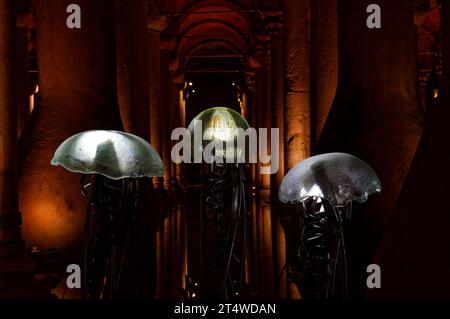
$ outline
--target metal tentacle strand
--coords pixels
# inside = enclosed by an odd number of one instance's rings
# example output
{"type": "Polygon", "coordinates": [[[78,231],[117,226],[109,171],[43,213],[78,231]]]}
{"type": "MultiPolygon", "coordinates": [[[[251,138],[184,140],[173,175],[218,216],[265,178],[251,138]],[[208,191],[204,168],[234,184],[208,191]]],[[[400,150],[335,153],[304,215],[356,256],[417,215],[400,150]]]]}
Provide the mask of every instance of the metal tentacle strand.
{"type": "Polygon", "coordinates": [[[88,204],[84,234],[84,253],[83,262],[84,266],[83,277],[83,298],[90,299],[108,299],[116,297],[120,292],[124,271],[130,259],[137,256],[132,252],[134,239],[138,188],[138,179],[130,179],[113,180],[100,175],[92,175],[90,181],[86,182],[86,178],[82,178],[82,193],[88,200],[88,204]]]}
{"type": "MultiPolygon", "coordinates": [[[[244,178],[244,172],[243,168],[235,165],[224,165],[215,163],[211,167],[205,179],[204,192],[204,196],[207,208],[203,214],[208,214],[213,220],[215,241],[214,248],[214,264],[219,279],[221,280],[217,282],[218,288],[210,288],[214,290],[220,289],[212,294],[208,293],[208,297],[212,296],[227,299],[234,299],[238,297],[244,286],[244,282],[246,239],[246,212],[244,178]]],[[[208,219],[203,216],[205,222],[208,219]]]]}
{"type": "Polygon", "coordinates": [[[337,207],[333,207],[325,200],[319,197],[310,197],[300,205],[300,213],[301,235],[299,250],[297,255],[299,268],[299,272],[293,278],[297,285],[304,299],[315,299],[346,298],[347,292],[347,275],[343,223],[344,212],[346,212],[347,208],[337,207]]]}

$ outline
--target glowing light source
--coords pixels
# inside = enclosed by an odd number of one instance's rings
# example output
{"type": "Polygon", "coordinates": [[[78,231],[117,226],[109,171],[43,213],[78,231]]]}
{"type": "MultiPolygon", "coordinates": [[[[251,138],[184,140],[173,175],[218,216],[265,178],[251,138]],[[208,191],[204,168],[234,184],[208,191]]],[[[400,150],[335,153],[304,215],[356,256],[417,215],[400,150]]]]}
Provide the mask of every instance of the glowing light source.
{"type": "Polygon", "coordinates": [[[438,98],[439,94],[439,90],[438,89],[434,89],[433,92],[433,98],[436,98],[434,99],[438,98]]]}
{"type": "MultiPolygon", "coordinates": [[[[245,150],[241,150],[236,148],[239,131],[239,129],[245,130],[249,128],[249,125],[245,119],[238,113],[230,108],[222,107],[213,107],[202,112],[193,119],[188,128],[192,137],[195,137],[196,125],[201,125],[201,132],[203,139],[203,145],[199,145],[200,149],[198,151],[203,152],[203,147],[212,141],[215,142],[225,144],[222,150],[216,150],[216,155],[226,157],[230,159],[235,159],[242,154],[246,154],[245,150]]],[[[196,143],[192,143],[193,147],[196,143]]]]}
{"type": "Polygon", "coordinates": [[[57,149],[50,163],[55,166],[60,165],[72,172],[88,174],[97,173],[113,179],[163,176],[163,164],[158,154],[151,145],[141,138],[132,134],[117,131],[93,130],[76,134],[64,141],[57,149]]]}
{"type": "Polygon", "coordinates": [[[333,205],[344,205],[350,201],[365,202],[370,194],[381,192],[381,183],[375,171],[366,163],[360,159],[352,155],[343,153],[327,153],[308,158],[298,164],[289,171],[284,178],[280,187],[278,196],[280,200],[285,203],[290,202],[294,203],[303,201],[310,197],[315,196],[326,199],[333,205]]]}
{"type": "Polygon", "coordinates": [[[35,84],[35,88],[32,94],[30,95],[29,96],[29,113],[30,115],[33,111],[35,107],[35,96],[39,91],[39,85],[37,84],[35,84]]]}

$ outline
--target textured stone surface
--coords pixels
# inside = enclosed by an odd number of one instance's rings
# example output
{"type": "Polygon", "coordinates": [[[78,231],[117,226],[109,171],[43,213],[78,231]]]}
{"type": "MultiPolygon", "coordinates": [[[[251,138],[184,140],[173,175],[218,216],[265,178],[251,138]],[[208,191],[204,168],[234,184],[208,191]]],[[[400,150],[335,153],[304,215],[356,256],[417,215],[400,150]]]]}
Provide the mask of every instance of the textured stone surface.
{"type": "Polygon", "coordinates": [[[292,91],[287,93],[286,98],[285,121],[285,143],[286,165],[286,172],[302,160],[306,158],[310,155],[310,120],[311,116],[310,105],[310,96],[309,92],[294,92],[292,91]]]}
{"type": "Polygon", "coordinates": [[[309,53],[308,2],[304,0],[295,1],[285,0],[282,4],[284,12],[286,28],[285,53],[286,100],[285,117],[285,136],[286,172],[299,162],[309,156],[310,148],[310,120],[311,116],[310,107],[310,84],[309,53]]]}
{"type": "MultiPolygon", "coordinates": [[[[137,135],[149,141],[150,132],[149,104],[148,81],[149,77],[148,70],[148,49],[145,39],[147,35],[147,12],[146,1],[143,0],[133,1],[131,5],[127,1],[116,0],[114,3],[115,14],[109,18],[115,21],[115,26],[117,73],[117,93],[121,117],[126,131],[137,135]]],[[[109,15],[102,13],[106,17],[109,15]]]]}
{"type": "Polygon", "coordinates": [[[360,17],[367,17],[365,10],[370,1],[347,0],[341,2],[340,9],[342,17],[340,25],[341,38],[340,43],[339,85],[336,99],[320,141],[319,151],[347,151],[369,162],[379,174],[383,188],[383,193],[377,200],[377,211],[373,221],[380,227],[388,221],[422,132],[423,121],[417,91],[414,27],[411,22],[413,18],[413,1],[407,0],[395,1],[382,1],[378,4],[382,7],[382,29],[368,29],[365,20],[360,17]]]}
{"type": "Polygon", "coordinates": [[[311,12],[311,88],[312,102],[314,106],[312,125],[314,142],[318,140],[332,105],[336,93],[338,72],[338,0],[322,0],[320,1],[310,1],[311,12]]]}
{"type": "Polygon", "coordinates": [[[350,268],[355,285],[362,289],[366,279],[365,268],[371,262],[380,236],[389,221],[418,143],[422,133],[423,121],[417,90],[415,43],[414,26],[412,22],[414,17],[414,5],[412,0],[387,1],[383,0],[378,3],[382,8],[382,29],[368,29],[366,25],[366,8],[372,2],[368,0],[344,0],[339,3],[340,18],[339,29],[339,80],[336,98],[320,139],[318,153],[336,151],[349,153],[361,158],[374,168],[381,180],[382,192],[379,196],[373,196],[366,204],[355,206],[352,223],[348,232],[349,254],[352,261],[350,268]]]}
{"type": "Polygon", "coordinates": [[[443,8],[443,27],[442,38],[447,40],[443,43],[444,77],[440,91],[442,95],[432,104],[426,121],[424,135],[418,147],[416,156],[411,166],[391,222],[381,242],[375,262],[380,264],[382,271],[382,288],[368,293],[372,297],[395,298],[450,298],[450,273],[450,258],[448,252],[450,217],[450,210],[447,202],[450,176],[450,136],[448,121],[450,117],[450,95],[448,89],[450,85],[450,21],[450,5],[445,2],[443,8]]]}
{"type": "Polygon", "coordinates": [[[41,106],[29,135],[24,138],[20,182],[20,208],[23,213],[23,233],[28,245],[39,245],[40,249],[56,247],[64,251],[72,247],[79,253],[86,205],[80,194],[80,175],[69,172],[60,167],[55,168],[49,164],[57,145],[73,134],[90,129],[121,129],[115,93],[115,65],[113,23],[110,1],[79,1],[82,11],[82,29],[70,29],[66,27],[66,7],[72,1],[48,0],[38,2],[37,7],[38,39],[38,57],[40,72],[41,106]]]}
{"type": "Polygon", "coordinates": [[[4,0],[0,2],[0,103],[0,214],[12,213],[17,211],[17,200],[16,173],[17,165],[16,150],[16,128],[17,124],[15,108],[13,100],[13,81],[14,41],[14,34],[15,24],[13,12],[13,5],[12,1],[4,0]]]}

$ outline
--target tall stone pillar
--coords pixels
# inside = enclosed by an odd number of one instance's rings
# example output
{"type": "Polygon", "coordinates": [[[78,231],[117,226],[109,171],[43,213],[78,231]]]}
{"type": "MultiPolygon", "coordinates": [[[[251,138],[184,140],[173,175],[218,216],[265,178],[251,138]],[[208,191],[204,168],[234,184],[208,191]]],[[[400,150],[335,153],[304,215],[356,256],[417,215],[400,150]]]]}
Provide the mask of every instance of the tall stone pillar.
{"type": "MultiPolygon", "coordinates": [[[[258,225],[257,220],[258,216],[257,209],[257,180],[259,173],[258,164],[251,164],[251,174],[252,188],[250,194],[251,198],[249,207],[250,215],[249,219],[250,221],[250,232],[249,237],[247,283],[252,291],[258,291],[259,276],[258,247],[258,225]]],[[[255,69],[246,73],[246,78],[247,92],[245,93],[247,97],[247,119],[250,126],[256,128],[258,127],[257,122],[257,112],[258,108],[256,92],[256,74],[255,69]]]]}
{"type": "MultiPolygon", "coordinates": [[[[254,221],[252,231],[252,238],[254,238],[254,247],[255,251],[254,258],[254,267],[252,271],[254,274],[254,289],[259,297],[264,290],[264,261],[262,228],[261,205],[262,176],[260,172],[261,167],[261,163],[259,160],[255,165],[254,173],[255,179],[254,197],[252,201],[252,214],[254,214],[254,221]]],[[[258,68],[255,72],[254,80],[255,88],[253,114],[253,124],[255,128],[263,127],[264,125],[262,119],[263,107],[262,107],[264,83],[262,75],[262,69],[258,68]]]]}
{"type": "Polygon", "coordinates": [[[273,239],[274,269],[274,275],[279,282],[276,282],[277,296],[281,298],[286,298],[286,277],[284,271],[279,279],[277,279],[286,261],[286,251],[284,234],[280,220],[280,213],[278,197],[278,189],[281,183],[285,173],[284,168],[284,143],[283,139],[284,133],[284,92],[285,88],[284,83],[284,50],[283,46],[284,26],[281,22],[282,18],[281,12],[273,12],[266,27],[271,36],[271,53],[272,87],[272,128],[279,128],[279,138],[278,159],[279,167],[278,171],[271,175],[270,189],[271,216],[273,239]]]}
{"type": "Polygon", "coordinates": [[[7,0],[0,0],[0,7],[0,299],[9,298],[45,298],[50,296],[51,283],[48,277],[38,281],[34,276],[36,266],[35,262],[26,257],[21,232],[21,215],[18,209],[17,167],[17,112],[13,98],[14,86],[14,76],[13,72],[15,51],[15,18],[13,1],[7,0]]]}
{"type": "MultiPolygon", "coordinates": [[[[17,138],[16,134],[17,120],[17,114],[13,99],[13,81],[15,22],[14,10],[12,1],[4,0],[0,2],[0,64],[0,123],[0,154],[1,158],[0,163],[0,213],[3,220],[6,214],[17,214],[18,210],[17,185],[17,138]]],[[[3,228],[0,228],[0,240],[4,242],[20,240],[20,228],[18,223],[15,228],[7,231],[3,228]]],[[[19,219],[9,217],[9,219],[19,221],[19,219]]]]}
{"type": "Polygon", "coordinates": [[[283,0],[282,5],[286,27],[285,50],[286,101],[285,112],[285,152],[286,172],[302,160],[310,155],[310,127],[311,123],[310,90],[309,23],[308,25],[309,0],[299,0],[295,1],[287,0],[283,0]]]}
{"type": "MultiPolygon", "coordinates": [[[[149,95],[150,135],[150,140],[152,145],[159,154],[162,153],[161,130],[161,113],[164,108],[162,104],[161,68],[160,33],[168,26],[168,21],[166,16],[151,16],[148,21],[148,31],[147,35],[148,47],[148,77],[149,85],[148,89],[149,95]]],[[[164,186],[160,178],[154,178],[154,183],[156,190],[164,186]]]]}
{"type": "MultiPolygon", "coordinates": [[[[174,163],[170,157],[170,164],[171,175],[170,182],[170,195],[171,200],[170,204],[171,208],[172,236],[171,240],[172,246],[171,252],[172,254],[172,298],[181,298],[182,278],[182,259],[181,234],[182,224],[180,202],[181,198],[180,194],[179,176],[181,164],[174,163]]],[[[168,112],[170,126],[167,137],[169,141],[169,157],[171,154],[171,149],[176,142],[171,140],[171,134],[174,129],[180,126],[180,86],[181,84],[175,76],[174,70],[170,70],[169,93],[169,107],[168,112]]]]}
{"type": "Polygon", "coordinates": [[[180,165],[173,162],[171,158],[171,151],[172,147],[177,143],[171,140],[171,134],[174,129],[180,126],[180,84],[177,80],[175,76],[175,72],[171,70],[170,72],[168,88],[169,98],[169,103],[167,111],[169,118],[169,131],[167,137],[170,146],[169,153],[169,157],[171,173],[171,178],[170,180],[173,187],[178,187],[178,182],[177,169],[180,165]]]}
{"type": "Polygon", "coordinates": [[[16,19],[16,45],[14,73],[15,91],[15,99],[17,114],[17,137],[19,138],[26,125],[29,120],[34,101],[34,95],[37,83],[35,82],[36,78],[29,75],[30,63],[30,56],[29,54],[32,41],[32,31],[35,27],[35,21],[33,15],[27,12],[28,13],[18,13],[16,19]]]}
{"type": "MultiPolygon", "coordinates": [[[[309,0],[300,0],[296,1],[285,0],[281,1],[285,27],[284,46],[285,102],[284,119],[284,167],[285,173],[301,161],[310,156],[311,115],[310,96],[310,83],[309,20],[309,0]]],[[[285,237],[286,251],[291,252],[297,244],[298,240],[297,233],[298,229],[293,229],[292,225],[289,218],[291,212],[284,207],[281,214],[285,237]]],[[[289,298],[301,298],[298,290],[294,284],[289,283],[287,290],[289,298]]]]}
{"type": "MultiPolygon", "coordinates": [[[[162,135],[161,144],[161,155],[164,165],[164,189],[168,190],[170,188],[171,170],[171,161],[170,157],[171,147],[170,134],[171,136],[170,125],[170,120],[167,108],[170,102],[169,97],[169,91],[171,92],[171,90],[164,90],[162,93],[162,105],[166,112],[162,112],[161,123],[161,137],[162,135]]],[[[161,83],[168,88],[172,86],[170,84],[169,67],[169,52],[168,48],[164,47],[161,51],[161,83]]]]}
{"type": "Polygon", "coordinates": [[[173,289],[172,278],[173,267],[172,256],[172,215],[170,211],[169,211],[163,221],[163,251],[164,267],[160,275],[158,272],[158,286],[161,286],[161,293],[160,297],[165,299],[167,298],[171,298],[173,289]]]}
{"type": "MultiPolygon", "coordinates": [[[[271,54],[271,38],[267,33],[258,35],[257,53],[259,57],[261,65],[260,74],[261,80],[262,82],[260,87],[261,91],[261,98],[258,111],[259,113],[259,128],[267,128],[267,143],[262,146],[266,149],[265,154],[270,154],[271,146],[270,139],[271,141],[270,129],[272,126],[272,77],[271,54]]],[[[261,189],[264,190],[264,197],[265,195],[269,201],[270,189],[270,174],[261,174],[261,189]]],[[[265,166],[270,166],[270,162],[262,165],[265,166]]]]}
{"type": "MultiPolygon", "coordinates": [[[[274,297],[275,282],[272,234],[272,223],[270,203],[271,174],[261,174],[261,170],[257,173],[260,175],[259,196],[260,203],[259,207],[260,213],[259,229],[261,242],[263,267],[261,275],[263,291],[262,292],[264,297],[274,297]]],[[[272,125],[272,77],[271,54],[271,39],[269,35],[265,34],[258,35],[259,40],[258,47],[258,53],[261,65],[261,83],[258,89],[262,90],[259,108],[259,128],[267,128],[267,143],[262,146],[266,148],[265,153],[270,155],[271,144],[270,141],[271,137],[270,132],[272,125]]],[[[270,163],[261,165],[267,167],[271,165],[270,163]]]]}
{"type": "MultiPolygon", "coordinates": [[[[171,169],[170,150],[170,120],[168,114],[165,110],[169,104],[169,94],[167,89],[161,92],[160,127],[160,137],[161,156],[164,166],[164,172],[163,183],[165,198],[164,213],[161,227],[158,231],[158,237],[160,240],[160,249],[158,255],[161,259],[158,263],[159,267],[158,271],[157,288],[158,293],[157,297],[162,298],[170,298],[172,291],[172,274],[173,270],[172,255],[172,216],[170,207],[171,205],[169,197],[167,195],[170,188],[171,169]]],[[[161,42],[160,61],[160,79],[161,87],[169,87],[170,83],[169,74],[169,44],[166,42],[161,42]]]]}
{"type": "Polygon", "coordinates": [[[313,120],[311,125],[314,137],[314,143],[318,141],[321,132],[333,102],[336,92],[337,87],[338,69],[338,0],[321,0],[319,1],[310,1],[311,11],[311,101],[314,106],[313,111],[313,120]]]}
{"type": "MultiPolygon", "coordinates": [[[[117,94],[119,103],[119,107],[125,131],[135,134],[149,141],[150,130],[149,104],[149,98],[148,49],[147,42],[142,40],[146,38],[148,21],[146,0],[136,0],[130,3],[119,0],[114,1],[116,26],[115,31],[117,69],[117,94]]],[[[104,3],[104,7],[110,4],[104,3]]]]}
{"type": "Polygon", "coordinates": [[[368,202],[355,208],[351,225],[347,231],[349,255],[353,262],[349,264],[351,277],[349,282],[354,294],[358,294],[365,288],[366,268],[371,262],[380,238],[386,226],[391,223],[391,217],[423,130],[423,114],[419,103],[416,64],[416,42],[414,21],[414,0],[400,0],[396,1],[382,0],[376,1],[381,9],[381,29],[371,29],[367,27],[366,20],[369,15],[366,8],[374,1],[366,0],[341,0],[339,4],[339,83],[336,97],[319,141],[318,152],[331,152],[336,151],[350,153],[361,158],[370,164],[378,174],[383,189],[380,195],[372,196],[368,202]]]}
{"type": "Polygon", "coordinates": [[[53,247],[61,249],[63,256],[75,258],[82,254],[80,250],[82,239],[86,203],[80,194],[80,176],[67,171],[61,167],[54,167],[49,164],[57,147],[67,138],[74,134],[91,129],[122,129],[117,105],[116,86],[116,69],[114,29],[114,5],[101,1],[81,0],[77,2],[82,9],[82,20],[81,29],[69,29],[66,25],[66,7],[73,2],[69,0],[43,0],[37,2],[37,24],[39,75],[41,99],[33,127],[27,135],[23,137],[23,154],[21,175],[19,181],[20,205],[24,218],[23,229],[24,237],[29,245],[36,245],[42,250],[53,247]]]}
{"type": "Polygon", "coordinates": [[[450,256],[447,252],[450,222],[450,210],[447,199],[448,195],[450,175],[450,129],[448,123],[450,115],[450,3],[442,0],[443,77],[438,97],[432,100],[426,120],[424,133],[419,145],[401,193],[393,216],[384,233],[374,263],[380,264],[382,275],[382,284],[380,289],[365,290],[369,297],[382,298],[441,299],[450,299],[450,272],[450,256]]]}
{"type": "MultiPolygon", "coordinates": [[[[166,16],[158,15],[153,15],[148,18],[147,33],[148,63],[148,89],[150,125],[150,143],[162,157],[163,151],[162,145],[164,142],[162,132],[161,123],[162,117],[161,113],[164,108],[162,101],[163,101],[161,81],[161,57],[160,34],[167,26],[168,21],[166,16]]],[[[162,280],[166,266],[165,261],[164,246],[164,231],[167,230],[164,226],[164,222],[156,221],[161,224],[157,227],[156,240],[156,260],[157,264],[156,271],[157,274],[155,298],[162,298],[167,296],[165,286],[168,284],[162,280]]],[[[153,179],[154,187],[158,192],[164,188],[164,178],[156,177],[153,179]]]]}
{"type": "Polygon", "coordinates": [[[0,269],[0,291],[3,287],[3,279],[4,274],[7,270],[4,265],[5,258],[12,258],[21,256],[25,250],[21,236],[21,216],[18,210],[17,175],[17,137],[16,133],[17,121],[17,114],[13,100],[13,75],[14,53],[15,21],[13,1],[3,0],[0,3],[0,263],[2,266],[0,269]]]}
{"type": "Polygon", "coordinates": [[[383,188],[382,195],[371,200],[371,204],[376,204],[372,224],[379,232],[389,220],[407,172],[423,130],[423,117],[419,103],[416,67],[416,41],[413,21],[414,15],[414,1],[408,0],[390,1],[386,0],[378,1],[382,14],[381,29],[369,29],[366,24],[366,9],[372,2],[368,0],[345,0],[340,3],[339,46],[339,86],[335,102],[320,141],[320,151],[346,151],[360,156],[372,165],[379,175],[383,188]]]}

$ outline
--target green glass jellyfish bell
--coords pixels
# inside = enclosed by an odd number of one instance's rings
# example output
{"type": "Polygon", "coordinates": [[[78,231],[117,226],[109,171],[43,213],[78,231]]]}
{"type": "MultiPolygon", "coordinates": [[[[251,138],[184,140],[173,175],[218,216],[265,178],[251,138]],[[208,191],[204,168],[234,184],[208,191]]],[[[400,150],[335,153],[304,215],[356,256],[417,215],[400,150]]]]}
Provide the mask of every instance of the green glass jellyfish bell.
{"type": "Polygon", "coordinates": [[[245,162],[248,151],[248,142],[243,134],[250,126],[243,116],[234,110],[226,107],[212,107],[198,114],[191,122],[188,127],[192,141],[191,145],[193,154],[203,154],[204,151],[209,152],[209,147],[214,147],[214,155],[218,158],[223,158],[224,162],[231,163],[245,162]]]}
{"type": "Polygon", "coordinates": [[[133,134],[118,131],[102,130],[92,130],[73,135],[60,144],[55,153],[51,163],[54,167],[60,165],[72,172],[86,174],[100,174],[112,179],[150,177],[163,176],[163,164],[161,158],[153,147],[143,139],[133,134]]]}

